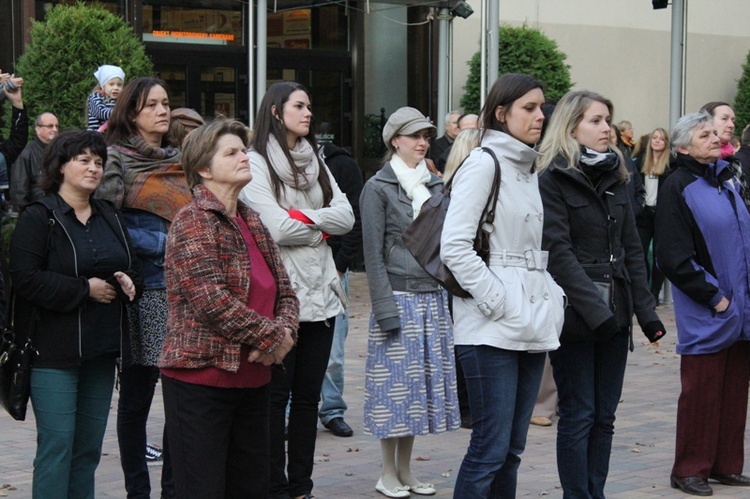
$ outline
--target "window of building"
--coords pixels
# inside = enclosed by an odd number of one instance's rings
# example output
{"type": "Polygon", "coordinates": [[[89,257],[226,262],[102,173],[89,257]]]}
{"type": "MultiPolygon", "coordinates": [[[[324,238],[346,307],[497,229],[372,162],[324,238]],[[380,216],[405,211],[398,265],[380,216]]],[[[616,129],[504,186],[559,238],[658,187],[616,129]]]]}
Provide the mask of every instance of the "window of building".
{"type": "Polygon", "coordinates": [[[267,42],[269,48],[310,49],[341,51],[348,51],[348,23],[349,19],[347,8],[341,5],[328,5],[312,8],[293,8],[294,2],[279,0],[276,8],[286,10],[268,11],[267,16],[267,42]]]}
{"type": "Polygon", "coordinates": [[[201,0],[142,0],[143,40],[147,42],[214,45],[223,46],[240,46],[244,44],[243,29],[243,3],[236,0],[214,0],[209,3],[201,0]]]}

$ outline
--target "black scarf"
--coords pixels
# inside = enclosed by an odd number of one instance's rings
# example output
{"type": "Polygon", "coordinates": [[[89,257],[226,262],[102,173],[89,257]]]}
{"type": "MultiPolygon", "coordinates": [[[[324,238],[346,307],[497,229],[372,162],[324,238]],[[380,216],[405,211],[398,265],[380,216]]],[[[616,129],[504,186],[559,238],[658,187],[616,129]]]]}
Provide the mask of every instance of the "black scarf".
{"type": "Polygon", "coordinates": [[[581,170],[589,179],[593,184],[597,184],[603,175],[607,173],[617,171],[620,164],[619,156],[610,149],[606,152],[600,153],[581,145],[581,155],[579,163],[581,170]]]}

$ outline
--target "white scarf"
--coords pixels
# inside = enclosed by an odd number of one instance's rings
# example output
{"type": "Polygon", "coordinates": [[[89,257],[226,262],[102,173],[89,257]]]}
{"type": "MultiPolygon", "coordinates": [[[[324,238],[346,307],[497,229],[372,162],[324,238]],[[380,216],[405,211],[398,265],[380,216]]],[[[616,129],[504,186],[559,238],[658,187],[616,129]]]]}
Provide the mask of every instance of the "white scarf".
{"type": "Polygon", "coordinates": [[[430,192],[425,185],[431,180],[431,176],[424,160],[420,161],[416,168],[410,168],[399,156],[395,155],[390,159],[390,164],[395,174],[400,185],[412,201],[413,213],[413,218],[417,217],[423,203],[432,196],[430,192]]]}
{"type": "Polygon", "coordinates": [[[299,139],[293,150],[290,150],[290,154],[295,164],[290,166],[289,161],[275,137],[270,134],[266,151],[272,167],[282,182],[290,187],[301,190],[306,190],[315,185],[318,180],[320,164],[312,147],[308,141],[304,139],[299,139]]]}

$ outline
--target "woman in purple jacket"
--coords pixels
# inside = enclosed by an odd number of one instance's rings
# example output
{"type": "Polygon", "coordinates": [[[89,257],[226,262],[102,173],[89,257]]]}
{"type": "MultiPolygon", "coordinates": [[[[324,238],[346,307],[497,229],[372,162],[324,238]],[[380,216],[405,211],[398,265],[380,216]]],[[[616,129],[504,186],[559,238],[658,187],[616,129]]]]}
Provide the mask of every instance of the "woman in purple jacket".
{"type": "Polygon", "coordinates": [[[732,486],[750,486],[750,478],[742,474],[744,459],[744,436],[748,399],[748,378],[750,374],[750,293],[750,216],[734,181],[734,173],[728,162],[720,160],[721,146],[712,117],[706,111],[682,116],[672,131],[672,172],[659,193],[655,224],[655,250],[658,265],[672,285],[678,340],[677,351],[681,356],[681,393],[678,401],[675,460],[671,476],[671,486],[693,495],[707,496],[713,494],[708,479],[732,486]]]}

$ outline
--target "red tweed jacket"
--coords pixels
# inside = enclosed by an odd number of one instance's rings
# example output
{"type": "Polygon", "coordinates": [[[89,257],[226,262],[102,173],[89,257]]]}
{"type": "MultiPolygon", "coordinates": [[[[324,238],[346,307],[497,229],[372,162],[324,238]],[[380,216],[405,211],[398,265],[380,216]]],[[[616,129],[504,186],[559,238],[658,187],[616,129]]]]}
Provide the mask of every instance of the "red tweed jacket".
{"type": "Polygon", "coordinates": [[[169,306],[166,338],[159,362],[159,368],[195,368],[214,367],[236,373],[240,363],[240,348],[244,344],[271,354],[283,338],[283,327],[298,330],[299,302],[292,288],[277,247],[257,213],[240,202],[237,210],[246,222],[258,247],[275,278],[278,288],[274,321],[262,316],[246,306],[251,280],[250,261],[245,243],[238,227],[223,205],[208,189],[200,185],[193,189],[194,199],[180,211],[174,219],[167,239],[165,273],[169,306]]]}

